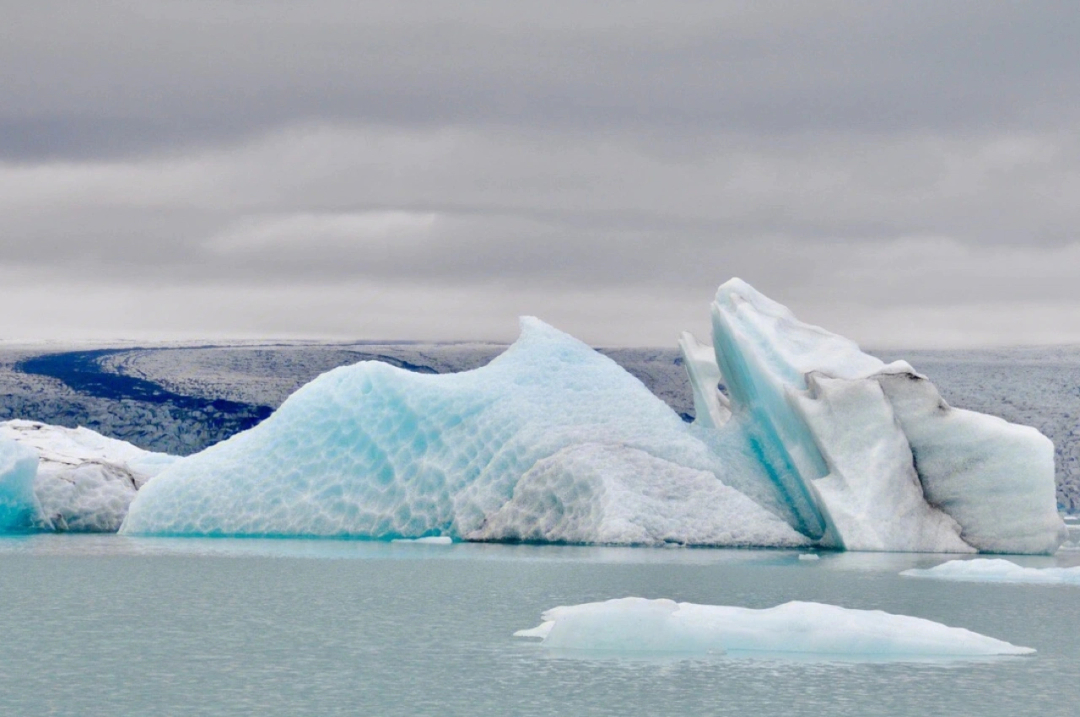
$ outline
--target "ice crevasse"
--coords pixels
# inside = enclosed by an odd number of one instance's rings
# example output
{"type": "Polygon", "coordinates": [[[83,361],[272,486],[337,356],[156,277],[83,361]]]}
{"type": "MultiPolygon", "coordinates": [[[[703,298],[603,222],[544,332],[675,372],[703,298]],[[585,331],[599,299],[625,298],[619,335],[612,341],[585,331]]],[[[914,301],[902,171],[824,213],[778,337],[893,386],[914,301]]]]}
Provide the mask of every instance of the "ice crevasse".
{"type": "Polygon", "coordinates": [[[1034,429],[948,406],[928,380],[902,361],[886,365],[842,337],[799,321],[785,308],[736,278],[721,286],[712,305],[713,343],[701,345],[687,333],[681,342],[698,418],[689,426],[625,370],[584,344],[536,319],[523,319],[520,339],[486,367],[457,374],[424,376],[372,361],[333,370],[301,388],[261,425],[168,467],[138,492],[121,529],[129,534],[333,536],[409,538],[439,535],[462,539],[584,543],[773,546],[819,545],[836,549],[959,552],[1052,552],[1065,530],[1055,509],[1052,443],[1034,429]]]}

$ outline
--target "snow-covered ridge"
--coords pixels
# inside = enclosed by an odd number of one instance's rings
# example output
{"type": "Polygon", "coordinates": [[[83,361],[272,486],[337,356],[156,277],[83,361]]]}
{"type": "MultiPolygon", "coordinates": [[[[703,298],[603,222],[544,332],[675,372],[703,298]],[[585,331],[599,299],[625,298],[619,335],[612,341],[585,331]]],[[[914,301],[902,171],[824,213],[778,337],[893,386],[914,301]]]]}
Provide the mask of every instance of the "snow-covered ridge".
{"type": "Polygon", "coordinates": [[[773,658],[818,656],[833,659],[872,660],[906,660],[924,658],[954,658],[1033,654],[1034,650],[969,631],[920,618],[811,602],[790,602],[767,609],[752,609],[630,597],[599,602],[556,607],[543,612],[541,626],[513,633],[518,637],[540,638],[544,647],[555,650],[613,654],[675,654],[680,655],[725,654],[733,656],[766,655],[773,658]]]}

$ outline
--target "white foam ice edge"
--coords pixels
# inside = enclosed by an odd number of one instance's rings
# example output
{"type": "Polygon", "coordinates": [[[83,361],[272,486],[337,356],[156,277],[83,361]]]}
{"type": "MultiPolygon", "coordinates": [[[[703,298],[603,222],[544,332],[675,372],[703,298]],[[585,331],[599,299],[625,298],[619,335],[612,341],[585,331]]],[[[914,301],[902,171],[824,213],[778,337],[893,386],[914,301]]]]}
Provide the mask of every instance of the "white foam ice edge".
{"type": "Polygon", "coordinates": [[[545,649],[613,654],[659,654],[793,657],[804,656],[864,660],[915,660],[931,658],[975,658],[1002,655],[1030,655],[1036,650],[914,616],[892,614],[876,610],[861,610],[814,602],[791,602],[765,609],[695,604],[664,599],[626,598],[553,608],[543,612],[541,625],[514,633],[515,637],[540,638],[545,649]]]}
{"type": "Polygon", "coordinates": [[[1019,583],[1045,585],[1071,585],[1080,586],[1080,566],[1067,568],[1059,567],[1034,568],[1021,566],[1004,559],[975,558],[967,560],[952,560],[928,569],[910,569],[900,572],[903,576],[917,578],[970,582],[1019,583]]]}

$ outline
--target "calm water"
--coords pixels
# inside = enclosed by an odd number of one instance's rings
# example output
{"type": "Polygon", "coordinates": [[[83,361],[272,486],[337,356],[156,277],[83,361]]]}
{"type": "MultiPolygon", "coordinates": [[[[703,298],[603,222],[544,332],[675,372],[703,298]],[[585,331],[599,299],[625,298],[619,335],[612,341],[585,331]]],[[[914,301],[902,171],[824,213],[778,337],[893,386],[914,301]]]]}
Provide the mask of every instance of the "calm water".
{"type": "MultiPolygon", "coordinates": [[[[942,562],[938,556],[827,554],[817,561],[800,561],[790,552],[465,545],[440,546],[308,541],[126,539],[116,536],[38,536],[0,539],[0,714],[5,715],[663,715],[1064,715],[1080,713],[1080,588],[950,583],[900,578],[899,570],[942,562]],[[795,598],[921,616],[1039,649],[1036,657],[948,663],[843,663],[736,660],[721,657],[684,661],[586,660],[550,657],[537,645],[510,637],[514,630],[535,626],[547,607],[629,595],[765,608],[795,598]]],[[[1030,566],[1080,565],[1080,552],[1062,552],[1055,558],[1015,559],[1030,566]]]]}

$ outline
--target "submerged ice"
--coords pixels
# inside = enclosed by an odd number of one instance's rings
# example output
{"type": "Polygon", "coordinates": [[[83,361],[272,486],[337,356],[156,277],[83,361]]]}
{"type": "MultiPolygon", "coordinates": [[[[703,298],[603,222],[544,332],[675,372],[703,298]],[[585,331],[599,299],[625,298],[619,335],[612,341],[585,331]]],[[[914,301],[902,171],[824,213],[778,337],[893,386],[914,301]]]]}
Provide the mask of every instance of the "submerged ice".
{"type": "Polygon", "coordinates": [[[712,346],[684,334],[680,342],[698,417],[690,426],[616,363],[536,319],[523,319],[520,340],[486,367],[458,374],[421,375],[372,361],[333,370],[300,389],[261,425],[168,467],[138,493],[121,530],[134,534],[347,536],[377,538],[451,537],[456,539],[586,543],[781,546],[807,545],[852,550],[1052,553],[1064,536],[1054,497],[1053,446],[1037,430],[948,406],[928,380],[903,361],[886,365],[844,338],[800,321],[787,309],[736,278],[721,286],[712,305],[712,346]]]}
{"type": "Polygon", "coordinates": [[[679,603],[671,600],[632,597],[554,608],[543,613],[541,626],[516,632],[514,636],[540,638],[547,649],[615,654],[708,654],[790,656],[815,656],[863,660],[976,657],[1032,654],[1035,650],[921,618],[812,602],[790,602],[766,609],[679,603]]]}

